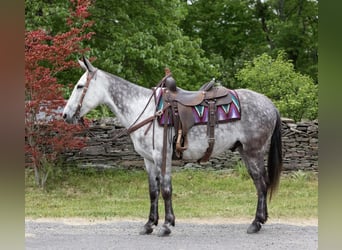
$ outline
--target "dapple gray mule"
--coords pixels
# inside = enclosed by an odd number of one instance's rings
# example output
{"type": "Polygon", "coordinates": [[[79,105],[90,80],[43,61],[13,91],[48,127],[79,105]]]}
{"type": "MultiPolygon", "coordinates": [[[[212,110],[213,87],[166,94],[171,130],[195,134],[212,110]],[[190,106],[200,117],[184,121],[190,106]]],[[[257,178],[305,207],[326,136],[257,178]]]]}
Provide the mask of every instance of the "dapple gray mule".
{"type": "MultiPolygon", "coordinates": [[[[278,186],[282,165],[281,128],[281,122],[279,112],[270,100],[263,95],[246,89],[236,89],[241,105],[241,119],[233,122],[218,124],[215,130],[215,143],[212,155],[217,155],[227,150],[238,150],[256,187],[257,193],[257,205],[255,218],[247,230],[248,233],[257,233],[268,218],[267,203],[267,193],[271,198],[272,193],[278,186]],[[264,156],[268,152],[268,161],[266,168],[264,164],[264,156]]],[[[75,87],[64,109],[63,118],[70,123],[75,123],[88,112],[101,104],[106,104],[126,128],[133,124],[142,111],[152,94],[152,90],[136,85],[119,77],[95,68],[86,58],[78,62],[86,72],[81,77],[75,87]]],[[[165,203],[165,220],[157,235],[164,236],[171,234],[170,226],[175,226],[175,217],[172,205],[171,160],[173,144],[167,143],[166,170],[164,176],[161,172],[163,127],[156,125],[154,132],[154,148],[152,144],[153,130],[143,127],[130,134],[136,152],[142,156],[148,173],[150,200],[150,210],[147,222],[140,233],[145,234],[151,234],[158,223],[158,199],[160,190],[165,203]]],[[[188,147],[183,153],[183,158],[187,160],[198,160],[203,156],[208,146],[208,142],[206,134],[207,125],[199,125],[191,128],[188,134],[188,147]]],[[[143,120],[154,115],[157,105],[151,101],[138,121],[143,120]]]]}

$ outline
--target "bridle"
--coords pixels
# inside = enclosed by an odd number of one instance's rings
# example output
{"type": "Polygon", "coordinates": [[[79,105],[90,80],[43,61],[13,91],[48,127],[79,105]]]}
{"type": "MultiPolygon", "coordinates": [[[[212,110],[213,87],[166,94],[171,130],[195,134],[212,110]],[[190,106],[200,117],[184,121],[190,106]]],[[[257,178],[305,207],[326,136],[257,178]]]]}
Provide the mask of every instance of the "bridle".
{"type": "Polygon", "coordinates": [[[80,112],[83,102],[83,100],[85,96],[87,91],[90,84],[90,82],[97,72],[97,69],[96,69],[92,72],[89,71],[87,75],[87,78],[85,86],[83,87],[83,91],[77,107],[76,109],[75,116],[76,119],[83,124],[83,120],[81,116],[80,118],[80,112]]]}

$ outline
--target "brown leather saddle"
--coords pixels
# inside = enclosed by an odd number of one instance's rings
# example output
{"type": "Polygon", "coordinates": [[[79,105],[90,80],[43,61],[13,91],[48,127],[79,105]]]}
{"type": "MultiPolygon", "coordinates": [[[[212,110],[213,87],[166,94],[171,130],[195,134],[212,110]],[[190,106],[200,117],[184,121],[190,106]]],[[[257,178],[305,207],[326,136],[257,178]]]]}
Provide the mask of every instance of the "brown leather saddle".
{"type": "Polygon", "coordinates": [[[232,95],[229,89],[221,86],[214,86],[215,82],[214,80],[205,84],[197,91],[189,91],[176,87],[174,79],[170,75],[166,80],[165,87],[162,94],[163,100],[169,107],[167,111],[167,119],[172,120],[172,124],[175,130],[176,135],[174,141],[174,158],[178,159],[182,158],[182,152],[188,148],[188,139],[187,135],[189,130],[196,124],[197,124],[193,112],[194,107],[199,107],[206,108],[208,111],[207,127],[208,147],[203,157],[198,161],[203,162],[208,161],[212,153],[215,141],[215,127],[217,124],[217,107],[221,105],[229,105],[232,101],[232,95]]]}

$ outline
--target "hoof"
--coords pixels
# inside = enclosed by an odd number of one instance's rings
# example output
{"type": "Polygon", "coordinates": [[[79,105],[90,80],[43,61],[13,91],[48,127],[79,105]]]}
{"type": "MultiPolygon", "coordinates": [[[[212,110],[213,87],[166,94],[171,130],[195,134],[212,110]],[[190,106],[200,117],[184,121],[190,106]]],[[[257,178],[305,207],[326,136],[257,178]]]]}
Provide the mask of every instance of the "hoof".
{"type": "Polygon", "coordinates": [[[248,227],[247,232],[249,234],[257,233],[261,228],[261,226],[260,222],[254,222],[248,227]]]}
{"type": "Polygon", "coordinates": [[[152,233],[153,232],[153,228],[151,226],[147,226],[145,225],[141,231],[138,233],[141,235],[147,235],[152,233]]]}
{"type": "Polygon", "coordinates": [[[171,233],[171,231],[169,227],[168,226],[164,224],[160,229],[158,233],[158,236],[162,237],[167,236],[169,236],[171,233]]]}

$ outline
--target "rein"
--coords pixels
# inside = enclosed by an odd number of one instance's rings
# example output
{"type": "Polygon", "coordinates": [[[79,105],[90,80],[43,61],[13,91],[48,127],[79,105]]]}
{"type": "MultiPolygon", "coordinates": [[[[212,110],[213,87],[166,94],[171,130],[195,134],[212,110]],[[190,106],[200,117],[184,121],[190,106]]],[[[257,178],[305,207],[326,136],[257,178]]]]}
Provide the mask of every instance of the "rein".
{"type": "MultiPolygon", "coordinates": [[[[122,136],[127,135],[128,135],[133,132],[149,123],[153,121],[158,117],[162,115],[163,113],[170,105],[165,105],[165,107],[161,110],[157,112],[153,115],[142,121],[138,123],[137,122],[141,117],[146,110],[153,97],[155,97],[156,91],[159,87],[163,87],[166,79],[170,76],[173,75],[168,71],[166,71],[166,74],[153,89],[153,91],[147,103],[142,111],[137,118],[129,127],[118,134],[112,139],[116,139],[122,136]]],[[[148,129],[151,127],[149,125],[148,129]]],[[[144,133],[146,134],[148,130],[144,133]]]]}

